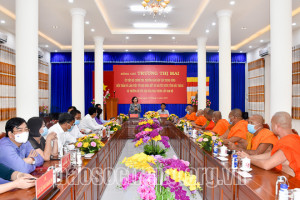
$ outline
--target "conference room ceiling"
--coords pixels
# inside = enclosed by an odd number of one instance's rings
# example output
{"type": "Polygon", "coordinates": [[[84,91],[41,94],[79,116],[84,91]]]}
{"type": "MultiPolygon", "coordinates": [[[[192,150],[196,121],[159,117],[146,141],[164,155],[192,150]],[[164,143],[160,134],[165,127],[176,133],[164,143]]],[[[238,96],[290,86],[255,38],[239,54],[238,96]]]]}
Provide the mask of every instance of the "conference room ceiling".
{"type": "MultiPolygon", "coordinates": [[[[169,6],[173,7],[169,13],[155,17],[148,15],[143,16],[143,12],[132,12],[129,6],[141,5],[141,0],[73,0],[73,3],[69,3],[69,0],[39,0],[39,29],[43,36],[40,33],[39,42],[39,46],[49,51],[70,51],[71,46],[72,22],[70,11],[71,8],[84,8],[87,12],[85,19],[90,24],[85,24],[85,43],[87,51],[93,51],[94,45],[93,36],[105,36],[104,47],[106,51],[146,51],[150,50],[155,51],[195,51],[197,48],[197,37],[206,35],[208,39],[207,44],[209,51],[218,51],[218,19],[215,13],[219,10],[226,9],[232,10],[232,44],[234,52],[246,52],[266,43],[270,41],[269,30],[248,43],[240,45],[243,41],[264,28],[270,24],[269,0],[236,0],[234,5],[230,4],[231,0],[171,0],[169,6]],[[134,28],[133,23],[167,23],[169,27],[162,29],[148,29],[134,28]],[[212,25],[215,21],[216,25],[212,25]],[[250,50],[249,46],[253,46],[250,50]]],[[[0,20],[5,20],[4,24],[0,23],[0,28],[15,34],[15,0],[0,0],[0,20]]],[[[294,24],[293,29],[300,28],[300,13],[293,17],[294,24]]],[[[300,0],[293,0],[293,10],[300,7],[300,0]]]]}

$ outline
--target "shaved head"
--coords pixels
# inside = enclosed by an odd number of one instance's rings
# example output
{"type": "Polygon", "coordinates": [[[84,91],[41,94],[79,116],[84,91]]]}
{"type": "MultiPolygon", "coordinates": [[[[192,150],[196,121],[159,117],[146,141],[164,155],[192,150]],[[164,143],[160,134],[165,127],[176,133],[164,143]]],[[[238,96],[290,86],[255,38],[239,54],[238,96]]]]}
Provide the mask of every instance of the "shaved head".
{"type": "Polygon", "coordinates": [[[222,119],[222,115],[220,111],[214,111],[213,113],[213,117],[220,119],[222,119]]]}
{"type": "Polygon", "coordinates": [[[271,122],[272,124],[280,126],[282,128],[287,129],[291,129],[292,127],[292,119],[289,113],[285,112],[277,112],[272,118],[271,122]]]}
{"type": "Polygon", "coordinates": [[[230,113],[229,115],[231,115],[237,118],[242,118],[242,111],[239,109],[233,109],[230,113]]]}
{"type": "Polygon", "coordinates": [[[204,110],[204,114],[207,114],[209,112],[210,108],[205,108],[204,110]]]}
{"type": "Polygon", "coordinates": [[[249,123],[250,121],[254,122],[252,123],[256,125],[258,124],[263,125],[264,124],[264,120],[262,116],[257,114],[254,115],[252,115],[249,119],[249,123]]]}
{"type": "Polygon", "coordinates": [[[200,116],[204,114],[204,111],[201,109],[200,108],[197,112],[197,116],[200,116]]]}

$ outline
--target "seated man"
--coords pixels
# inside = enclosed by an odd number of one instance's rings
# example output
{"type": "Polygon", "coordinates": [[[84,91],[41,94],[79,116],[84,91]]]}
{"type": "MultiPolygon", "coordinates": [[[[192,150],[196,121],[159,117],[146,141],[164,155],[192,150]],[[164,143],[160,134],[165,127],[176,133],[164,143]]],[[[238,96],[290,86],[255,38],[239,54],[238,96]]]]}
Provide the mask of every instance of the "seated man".
{"type": "Polygon", "coordinates": [[[197,118],[195,111],[194,113],[194,108],[192,106],[188,105],[186,108],[186,110],[187,114],[182,119],[190,120],[191,121],[195,121],[197,118]]]}
{"type": "Polygon", "coordinates": [[[206,124],[207,120],[203,115],[204,113],[204,111],[200,109],[201,110],[198,110],[196,114],[197,118],[195,122],[192,122],[192,125],[197,128],[200,128],[206,124]]]}
{"type": "Polygon", "coordinates": [[[202,129],[207,130],[212,130],[214,128],[215,124],[212,119],[213,117],[214,110],[207,108],[209,109],[207,113],[206,112],[205,117],[207,120],[206,124],[202,127],[202,129]]]}
{"type": "Polygon", "coordinates": [[[2,164],[0,164],[0,178],[1,178],[8,181],[12,181],[12,182],[4,184],[1,184],[0,190],[0,194],[17,188],[22,189],[30,188],[31,187],[35,186],[35,177],[29,174],[19,172],[12,169],[2,164]]]}
{"type": "Polygon", "coordinates": [[[168,110],[164,109],[166,108],[166,104],[164,103],[161,104],[161,109],[157,111],[161,116],[161,114],[165,114],[169,115],[169,114],[168,110]]]}
{"type": "Polygon", "coordinates": [[[220,137],[223,141],[224,144],[228,144],[230,142],[240,145],[240,147],[245,147],[246,149],[247,143],[246,136],[248,131],[247,126],[248,125],[247,121],[243,120],[242,115],[242,111],[239,109],[234,109],[230,112],[229,117],[229,123],[231,124],[231,128],[230,128],[220,137]]]}
{"type": "Polygon", "coordinates": [[[249,155],[244,152],[238,152],[238,156],[242,158],[247,157],[251,159],[251,164],[252,164],[266,170],[271,170],[269,169],[275,168],[296,177],[296,179],[300,179],[300,136],[293,133],[292,128],[292,119],[290,115],[286,112],[277,112],[272,118],[271,122],[271,126],[274,134],[280,138],[277,144],[273,148],[271,152],[267,152],[263,154],[259,155],[249,155]]]}
{"type": "Polygon", "coordinates": [[[63,150],[62,151],[63,146],[70,143],[74,143],[76,142],[76,138],[71,135],[70,132],[72,131],[74,122],[74,118],[71,114],[67,113],[63,113],[59,115],[59,119],[58,123],[52,126],[49,130],[50,133],[54,132],[57,134],[58,146],[58,151],[60,154],[63,150]]]}
{"type": "Polygon", "coordinates": [[[229,125],[230,125],[226,119],[222,119],[222,116],[220,111],[215,111],[213,114],[213,118],[212,120],[214,121],[215,125],[213,129],[212,128],[212,132],[213,132],[219,135],[220,136],[222,136],[228,129],[229,125]]]}
{"type": "MultiPolygon", "coordinates": [[[[43,165],[44,161],[42,157],[35,151],[29,141],[28,142],[29,132],[25,119],[15,117],[7,121],[5,128],[6,132],[6,136],[0,140],[0,148],[1,146],[0,155],[0,163],[1,163],[13,169],[13,170],[25,173],[30,173],[34,171],[37,166],[43,165]]],[[[0,184],[8,182],[0,178],[0,184]]]]}
{"type": "Polygon", "coordinates": [[[74,126],[71,132],[70,131],[70,135],[71,135],[77,139],[78,138],[84,137],[85,135],[80,132],[83,132],[84,134],[84,130],[80,130],[78,127],[79,123],[80,125],[81,117],[81,112],[78,110],[72,110],[70,113],[74,118],[75,119],[74,126]]]}
{"type": "Polygon", "coordinates": [[[80,130],[84,129],[86,133],[89,133],[90,131],[95,132],[99,132],[104,128],[103,126],[98,124],[95,120],[95,118],[97,114],[96,108],[94,107],[90,107],[88,110],[88,114],[82,119],[79,125],[79,128],[80,130]]]}
{"type": "Polygon", "coordinates": [[[267,151],[271,151],[271,150],[275,145],[278,141],[278,138],[270,130],[263,127],[264,120],[262,116],[260,115],[253,115],[249,118],[248,125],[248,130],[251,135],[253,135],[252,139],[248,142],[249,149],[236,147],[236,145],[230,142],[229,143],[229,148],[233,150],[243,151],[250,155],[256,155],[265,153],[267,151]]]}
{"type": "Polygon", "coordinates": [[[74,106],[70,106],[68,109],[68,113],[69,113],[73,110],[77,110],[78,109],[74,106]]]}

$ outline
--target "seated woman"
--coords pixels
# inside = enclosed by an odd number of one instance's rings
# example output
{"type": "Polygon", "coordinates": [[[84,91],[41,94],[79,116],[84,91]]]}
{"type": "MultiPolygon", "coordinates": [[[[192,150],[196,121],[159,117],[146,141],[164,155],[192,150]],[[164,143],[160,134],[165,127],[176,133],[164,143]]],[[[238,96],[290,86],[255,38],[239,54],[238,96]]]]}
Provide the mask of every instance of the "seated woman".
{"type": "Polygon", "coordinates": [[[35,149],[37,153],[41,155],[45,161],[49,161],[51,155],[54,156],[58,156],[58,146],[57,137],[56,133],[53,132],[48,134],[46,140],[41,136],[48,132],[48,130],[44,122],[41,118],[37,117],[33,117],[28,120],[29,137],[29,141],[34,149],[35,149]],[[51,143],[53,142],[53,148],[51,144],[51,143]]]}
{"type": "Polygon", "coordinates": [[[8,181],[13,181],[8,183],[2,184],[0,184],[0,194],[17,188],[22,189],[24,189],[32,187],[35,185],[35,179],[32,175],[15,171],[7,166],[0,163],[0,178],[2,178],[8,181]]]}
{"type": "Polygon", "coordinates": [[[138,117],[140,117],[141,110],[141,106],[142,105],[138,104],[138,98],[134,96],[132,99],[132,104],[130,104],[129,114],[138,114],[138,117]]]}
{"type": "Polygon", "coordinates": [[[110,121],[108,120],[104,120],[101,118],[102,110],[101,108],[97,107],[97,114],[95,118],[95,121],[100,125],[105,124],[110,121]]]}

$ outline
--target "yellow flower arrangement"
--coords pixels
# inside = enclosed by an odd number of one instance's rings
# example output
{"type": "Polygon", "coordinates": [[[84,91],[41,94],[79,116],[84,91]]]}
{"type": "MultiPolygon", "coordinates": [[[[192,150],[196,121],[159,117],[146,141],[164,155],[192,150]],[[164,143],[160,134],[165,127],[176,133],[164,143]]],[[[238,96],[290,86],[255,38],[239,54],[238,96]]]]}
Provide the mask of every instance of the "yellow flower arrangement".
{"type": "Polygon", "coordinates": [[[83,147],[86,148],[88,148],[90,144],[88,142],[84,142],[86,143],[83,143],[83,147]]]}
{"type": "Polygon", "coordinates": [[[149,111],[145,113],[144,118],[150,119],[155,118],[160,118],[160,116],[158,112],[153,111],[149,111]]]}
{"type": "Polygon", "coordinates": [[[109,131],[115,131],[113,132],[120,130],[121,129],[121,125],[120,125],[115,121],[111,121],[103,125],[109,129],[109,131]]]}
{"type": "Polygon", "coordinates": [[[196,177],[195,175],[191,175],[189,172],[179,171],[176,169],[168,169],[165,171],[174,181],[178,182],[182,181],[182,183],[192,191],[197,190],[195,189],[200,189],[200,183],[196,181],[196,177]]]}
{"type": "Polygon", "coordinates": [[[123,159],[122,164],[126,164],[124,165],[130,168],[134,168],[140,170],[144,170],[149,173],[155,173],[155,171],[151,165],[149,163],[155,164],[156,158],[155,160],[153,156],[149,156],[143,153],[138,153],[140,154],[136,154],[128,158],[126,157],[123,159]]]}
{"type": "Polygon", "coordinates": [[[136,142],[135,146],[137,147],[141,145],[142,143],[143,145],[143,141],[142,138],[136,142]]]}
{"type": "Polygon", "coordinates": [[[160,135],[157,136],[152,139],[157,142],[158,140],[159,142],[162,138],[160,137],[162,136],[160,135]]]}
{"type": "Polygon", "coordinates": [[[145,128],[145,130],[143,131],[150,132],[154,129],[149,128],[145,128]]]}

